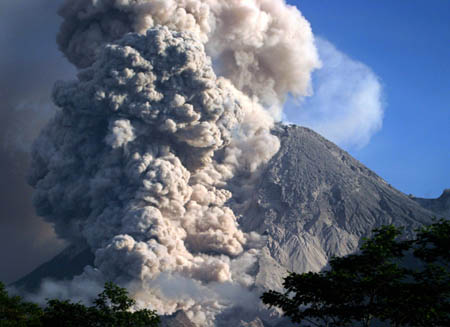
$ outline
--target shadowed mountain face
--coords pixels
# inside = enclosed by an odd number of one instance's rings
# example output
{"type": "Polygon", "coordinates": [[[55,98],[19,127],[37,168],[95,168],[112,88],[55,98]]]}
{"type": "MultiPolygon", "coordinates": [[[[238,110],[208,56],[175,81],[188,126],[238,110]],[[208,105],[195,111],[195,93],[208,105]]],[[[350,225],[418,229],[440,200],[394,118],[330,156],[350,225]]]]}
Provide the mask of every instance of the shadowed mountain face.
{"type": "MultiPolygon", "coordinates": [[[[367,236],[373,228],[386,224],[404,226],[407,234],[412,235],[417,227],[430,222],[435,213],[425,209],[421,204],[431,209],[435,207],[419,199],[413,199],[393,188],[382,179],[348,154],[310,129],[301,127],[280,125],[272,132],[280,138],[281,147],[262,173],[261,181],[240,221],[241,226],[246,232],[256,231],[267,236],[267,243],[263,249],[257,274],[257,285],[262,289],[280,289],[283,276],[289,271],[303,272],[312,270],[316,272],[325,266],[330,256],[342,256],[355,251],[359,246],[362,237],[367,236]]],[[[88,249],[70,247],[51,261],[43,265],[17,283],[16,286],[34,291],[42,278],[68,279],[81,272],[83,266],[93,263],[93,256],[88,249]]],[[[179,314],[166,320],[166,326],[183,326],[183,315],[179,314]]],[[[272,326],[266,321],[256,320],[247,325],[243,322],[242,326],[272,326]]],[[[235,327],[240,325],[239,316],[236,321],[235,327]]]]}
{"type": "Polygon", "coordinates": [[[80,246],[70,245],[59,254],[49,261],[43,264],[34,270],[29,274],[18,280],[13,285],[18,288],[30,292],[38,291],[42,280],[49,278],[56,280],[68,280],[77,275],[83,273],[83,268],[87,265],[92,265],[94,260],[94,256],[91,252],[90,249],[85,246],[80,246]]]}

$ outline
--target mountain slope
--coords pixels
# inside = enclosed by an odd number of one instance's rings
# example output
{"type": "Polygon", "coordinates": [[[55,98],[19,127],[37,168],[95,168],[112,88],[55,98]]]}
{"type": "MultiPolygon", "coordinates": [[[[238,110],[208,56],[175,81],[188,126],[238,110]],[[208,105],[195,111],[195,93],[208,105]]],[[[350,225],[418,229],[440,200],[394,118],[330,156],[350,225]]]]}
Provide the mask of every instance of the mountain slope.
{"type": "Polygon", "coordinates": [[[414,197],[410,197],[415,201],[425,208],[430,210],[436,214],[437,218],[450,218],[450,189],[445,189],[439,198],[435,199],[420,198],[414,197]]]}
{"type": "MultiPolygon", "coordinates": [[[[311,130],[303,127],[279,125],[272,132],[280,137],[281,147],[262,173],[249,204],[240,221],[241,226],[246,232],[255,231],[267,236],[267,242],[262,251],[256,276],[257,286],[262,290],[280,288],[283,277],[290,271],[303,272],[311,270],[318,271],[325,266],[330,256],[341,256],[351,253],[359,247],[362,237],[367,236],[373,228],[390,223],[405,227],[406,234],[412,235],[415,229],[425,223],[429,223],[436,214],[422,207],[420,201],[413,199],[393,188],[373,172],[335,145],[311,130]]],[[[43,278],[68,279],[82,272],[84,266],[93,263],[93,256],[88,249],[71,247],[15,284],[31,292],[43,278]]],[[[251,317],[237,314],[232,317],[223,317],[230,326],[285,326],[275,317],[251,317]]],[[[164,326],[189,326],[189,322],[183,313],[178,313],[164,320],[164,326]]]]}
{"type": "Polygon", "coordinates": [[[47,262],[44,263],[28,274],[14,283],[13,285],[19,289],[29,292],[34,292],[38,290],[42,281],[45,279],[64,280],[68,280],[77,275],[83,273],[83,268],[87,265],[92,265],[94,260],[94,256],[87,246],[77,246],[71,245],[66,248],[59,254],[47,262]]]}
{"type": "Polygon", "coordinates": [[[243,216],[241,226],[247,231],[253,230],[266,235],[268,239],[261,262],[258,278],[260,284],[263,288],[280,286],[281,278],[289,271],[303,272],[311,270],[318,271],[326,265],[329,257],[333,255],[340,256],[348,254],[357,249],[363,236],[367,236],[372,229],[384,224],[393,224],[406,227],[406,234],[412,235],[417,227],[431,220],[433,213],[425,209],[405,195],[392,187],[381,178],[341,149],[310,129],[296,126],[280,126],[274,131],[281,139],[281,148],[271,161],[262,176],[260,184],[255,191],[251,206],[243,216]]]}

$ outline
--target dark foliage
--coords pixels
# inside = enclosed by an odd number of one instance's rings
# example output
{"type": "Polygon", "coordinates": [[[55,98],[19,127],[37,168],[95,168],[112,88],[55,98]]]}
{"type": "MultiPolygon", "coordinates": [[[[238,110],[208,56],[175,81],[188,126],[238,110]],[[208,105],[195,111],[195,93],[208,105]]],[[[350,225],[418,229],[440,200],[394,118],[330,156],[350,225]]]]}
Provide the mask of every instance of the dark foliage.
{"type": "Polygon", "coordinates": [[[270,291],[263,294],[262,299],[265,304],[280,308],[293,322],[308,326],[440,326],[450,326],[450,221],[440,220],[417,231],[415,240],[399,240],[402,230],[391,225],[374,230],[373,237],[365,241],[359,253],[340,258],[335,257],[330,260],[330,268],[318,273],[311,272],[302,274],[290,273],[284,280],[285,293],[270,291]]]}
{"type": "Polygon", "coordinates": [[[59,326],[71,327],[155,327],[159,326],[160,320],[155,311],[145,309],[132,312],[130,310],[135,303],[134,299],[129,298],[126,289],[119,287],[112,283],[106,283],[103,292],[99,294],[93,305],[88,307],[80,303],[73,303],[69,300],[48,300],[46,308],[42,309],[35,304],[26,302],[17,296],[9,296],[5,290],[3,284],[0,283],[0,327],[61,327],[59,326]]]}
{"type": "Polygon", "coordinates": [[[3,284],[0,281],[0,327],[41,327],[41,320],[43,312],[39,306],[35,304],[31,303],[25,302],[18,296],[9,296],[5,289],[3,284]]]}

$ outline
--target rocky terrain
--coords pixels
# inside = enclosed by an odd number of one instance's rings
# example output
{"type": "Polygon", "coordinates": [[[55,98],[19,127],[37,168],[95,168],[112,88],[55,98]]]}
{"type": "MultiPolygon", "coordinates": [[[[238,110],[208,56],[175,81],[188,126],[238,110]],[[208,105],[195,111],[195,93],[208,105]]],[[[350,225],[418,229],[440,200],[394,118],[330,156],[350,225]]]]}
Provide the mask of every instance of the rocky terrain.
{"type": "Polygon", "coordinates": [[[415,201],[425,208],[431,211],[436,214],[437,218],[450,218],[450,189],[445,189],[439,198],[435,199],[418,198],[418,197],[411,196],[411,199],[415,201]]]}
{"type": "Polygon", "coordinates": [[[429,222],[435,214],[393,187],[343,150],[310,129],[296,126],[280,126],[274,131],[281,139],[281,148],[268,165],[255,192],[251,206],[243,217],[240,225],[247,231],[256,231],[267,236],[268,240],[260,266],[258,281],[262,287],[277,288],[287,270],[296,272],[317,271],[325,266],[330,256],[341,256],[351,253],[359,247],[362,237],[367,236],[371,230],[379,226],[392,223],[399,226],[405,226],[406,233],[412,235],[417,227],[429,222]]]}

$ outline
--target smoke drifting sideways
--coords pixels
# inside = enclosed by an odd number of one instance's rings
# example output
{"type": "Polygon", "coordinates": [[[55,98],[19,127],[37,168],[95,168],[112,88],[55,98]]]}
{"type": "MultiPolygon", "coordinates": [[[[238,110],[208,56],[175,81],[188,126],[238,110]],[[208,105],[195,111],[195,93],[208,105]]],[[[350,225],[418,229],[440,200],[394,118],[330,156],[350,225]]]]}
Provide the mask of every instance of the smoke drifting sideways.
{"type": "Polygon", "coordinates": [[[33,201],[38,214],[53,224],[58,235],[72,243],[87,244],[95,255],[94,267],[86,267],[84,273],[68,283],[46,283],[42,291],[82,297],[84,290],[108,280],[128,287],[140,306],[151,307],[164,315],[183,310],[191,322],[199,326],[219,325],[216,316],[238,303],[245,307],[242,300],[255,297],[258,256],[265,239],[254,232],[245,233],[239,228],[238,217],[242,212],[234,212],[230,206],[231,200],[243,203],[250,192],[230,192],[251,189],[260,169],[279,149],[279,140],[269,132],[287,94],[308,95],[311,71],[320,66],[309,24],[294,7],[287,6],[282,0],[218,1],[81,0],[65,2],[60,11],[64,19],[58,39],[60,48],[79,69],[77,81],[55,83],[53,94],[54,102],[60,109],[34,143],[29,183],[35,188],[33,201]]]}
{"type": "Polygon", "coordinates": [[[322,63],[322,67],[314,72],[312,80],[314,94],[310,97],[303,98],[300,103],[290,98],[286,103],[284,110],[286,120],[309,127],[347,150],[359,150],[368,144],[373,135],[377,133],[382,127],[384,115],[384,96],[381,80],[368,66],[347,56],[334,47],[331,43],[317,36],[316,43],[322,63]]]}

